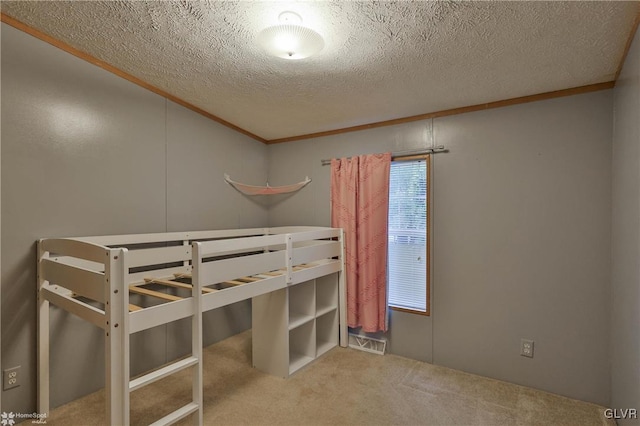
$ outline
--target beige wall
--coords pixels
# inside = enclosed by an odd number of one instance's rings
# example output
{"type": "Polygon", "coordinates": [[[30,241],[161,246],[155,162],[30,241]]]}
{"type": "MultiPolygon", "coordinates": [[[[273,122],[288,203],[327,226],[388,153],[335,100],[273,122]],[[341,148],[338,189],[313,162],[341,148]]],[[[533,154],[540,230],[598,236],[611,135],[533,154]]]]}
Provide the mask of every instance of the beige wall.
{"type": "MultiPolygon", "coordinates": [[[[612,281],[612,360],[611,364],[612,388],[611,407],[620,409],[635,408],[640,411],[640,153],[640,32],[637,32],[628,54],[624,67],[615,88],[613,156],[612,281]]],[[[633,420],[619,420],[619,424],[630,425],[640,425],[640,418],[633,420]]]]}
{"type": "MultiPolygon", "coordinates": [[[[259,143],[6,25],[2,26],[2,368],[21,365],[22,386],[2,393],[2,410],[28,413],[35,410],[36,302],[35,239],[51,236],[94,235],[263,226],[267,224],[267,207],[251,202],[223,182],[223,172],[241,171],[243,180],[258,182],[266,181],[266,147],[259,143]]],[[[52,404],[56,406],[103,386],[103,337],[99,329],[55,308],[52,312],[52,404]]],[[[184,327],[180,324],[158,327],[132,337],[132,374],[160,364],[184,352],[184,327]]],[[[211,343],[250,327],[250,301],[208,313],[205,319],[205,343],[211,343]]]]}
{"type": "Polygon", "coordinates": [[[602,404],[609,403],[609,318],[612,91],[601,92],[538,102],[396,126],[269,146],[269,179],[272,184],[290,183],[309,175],[314,181],[295,195],[274,200],[269,212],[270,226],[298,223],[329,225],[329,168],[320,166],[320,159],[384,151],[398,151],[443,144],[451,151],[433,156],[433,256],[432,317],[422,317],[395,313],[391,319],[390,342],[391,352],[471,372],[602,404]],[[529,360],[518,355],[521,337],[535,340],[535,358],[529,360]]]}

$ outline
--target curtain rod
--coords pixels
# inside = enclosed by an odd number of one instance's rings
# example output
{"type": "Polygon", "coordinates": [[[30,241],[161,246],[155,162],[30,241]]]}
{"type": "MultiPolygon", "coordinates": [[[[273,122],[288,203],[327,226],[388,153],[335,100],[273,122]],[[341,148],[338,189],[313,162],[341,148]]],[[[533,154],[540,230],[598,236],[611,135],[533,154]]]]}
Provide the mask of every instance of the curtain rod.
{"type": "MultiPolygon", "coordinates": [[[[449,151],[443,146],[436,146],[438,147],[429,148],[421,150],[407,151],[396,152],[392,153],[392,159],[394,158],[413,155],[424,155],[428,154],[445,153],[449,151]]],[[[322,159],[321,162],[322,166],[331,165],[331,159],[322,159]]],[[[346,158],[351,158],[350,156],[346,158]]]]}

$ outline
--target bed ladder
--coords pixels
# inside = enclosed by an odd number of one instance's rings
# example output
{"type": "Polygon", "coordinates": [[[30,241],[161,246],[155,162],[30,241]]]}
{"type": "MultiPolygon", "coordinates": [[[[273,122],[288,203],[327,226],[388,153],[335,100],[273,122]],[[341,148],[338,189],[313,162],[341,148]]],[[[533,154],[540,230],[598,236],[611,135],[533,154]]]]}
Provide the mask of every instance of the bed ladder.
{"type": "Polygon", "coordinates": [[[203,346],[202,335],[202,292],[199,284],[194,283],[191,288],[192,293],[191,297],[193,302],[192,325],[192,352],[190,356],[169,364],[161,368],[130,381],[129,386],[129,391],[131,392],[168,376],[175,374],[187,368],[192,368],[192,401],[154,422],[151,426],[170,425],[194,413],[193,420],[194,425],[203,425],[203,387],[202,378],[203,374],[202,359],[203,346]]]}
{"type": "MultiPolygon", "coordinates": [[[[169,425],[193,414],[193,424],[198,425],[203,425],[203,387],[202,378],[203,374],[202,359],[203,348],[202,333],[202,294],[200,282],[194,279],[191,291],[192,309],[192,351],[190,356],[168,364],[132,380],[129,379],[129,357],[128,313],[118,312],[115,317],[122,320],[124,327],[116,328],[111,327],[110,331],[121,334],[113,337],[105,342],[119,342],[109,348],[107,355],[112,354],[112,359],[106,364],[110,371],[107,374],[107,424],[116,424],[129,425],[129,409],[130,393],[152,383],[188,368],[192,368],[192,401],[154,422],[152,426],[169,425]]],[[[108,306],[121,308],[128,305],[128,292],[123,283],[116,283],[113,279],[110,284],[112,298],[108,306]]],[[[123,257],[121,254],[110,257],[115,261],[108,270],[118,269],[117,261],[123,257]]],[[[114,278],[123,274],[109,274],[114,278]]],[[[113,322],[114,316],[110,315],[113,322]]],[[[124,264],[119,267],[124,268],[124,264]]]]}

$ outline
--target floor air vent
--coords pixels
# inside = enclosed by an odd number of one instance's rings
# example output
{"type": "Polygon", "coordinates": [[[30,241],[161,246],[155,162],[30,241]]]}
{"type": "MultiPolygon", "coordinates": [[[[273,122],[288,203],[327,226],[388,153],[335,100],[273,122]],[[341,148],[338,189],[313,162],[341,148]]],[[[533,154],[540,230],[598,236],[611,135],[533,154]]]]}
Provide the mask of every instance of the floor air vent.
{"type": "Polygon", "coordinates": [[[349,337],[349,347],[360,350],[381,355],[384,355],[387,341],[370,337],[352,334],[350,332],[349,337]]]}

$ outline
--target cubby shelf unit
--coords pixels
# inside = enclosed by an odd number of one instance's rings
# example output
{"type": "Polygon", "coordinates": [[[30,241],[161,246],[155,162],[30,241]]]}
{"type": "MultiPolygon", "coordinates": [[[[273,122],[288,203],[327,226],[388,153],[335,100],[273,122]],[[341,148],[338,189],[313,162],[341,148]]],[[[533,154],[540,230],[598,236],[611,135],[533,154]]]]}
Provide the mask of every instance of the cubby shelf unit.
{"type": "Polygon", "coordinates": [[[340,273],[333,273],[279,290],[253,299],[252,305],[253,313],[253,365],[262,371],[286,378],[338,345],[339,337],[340,273]]]}

